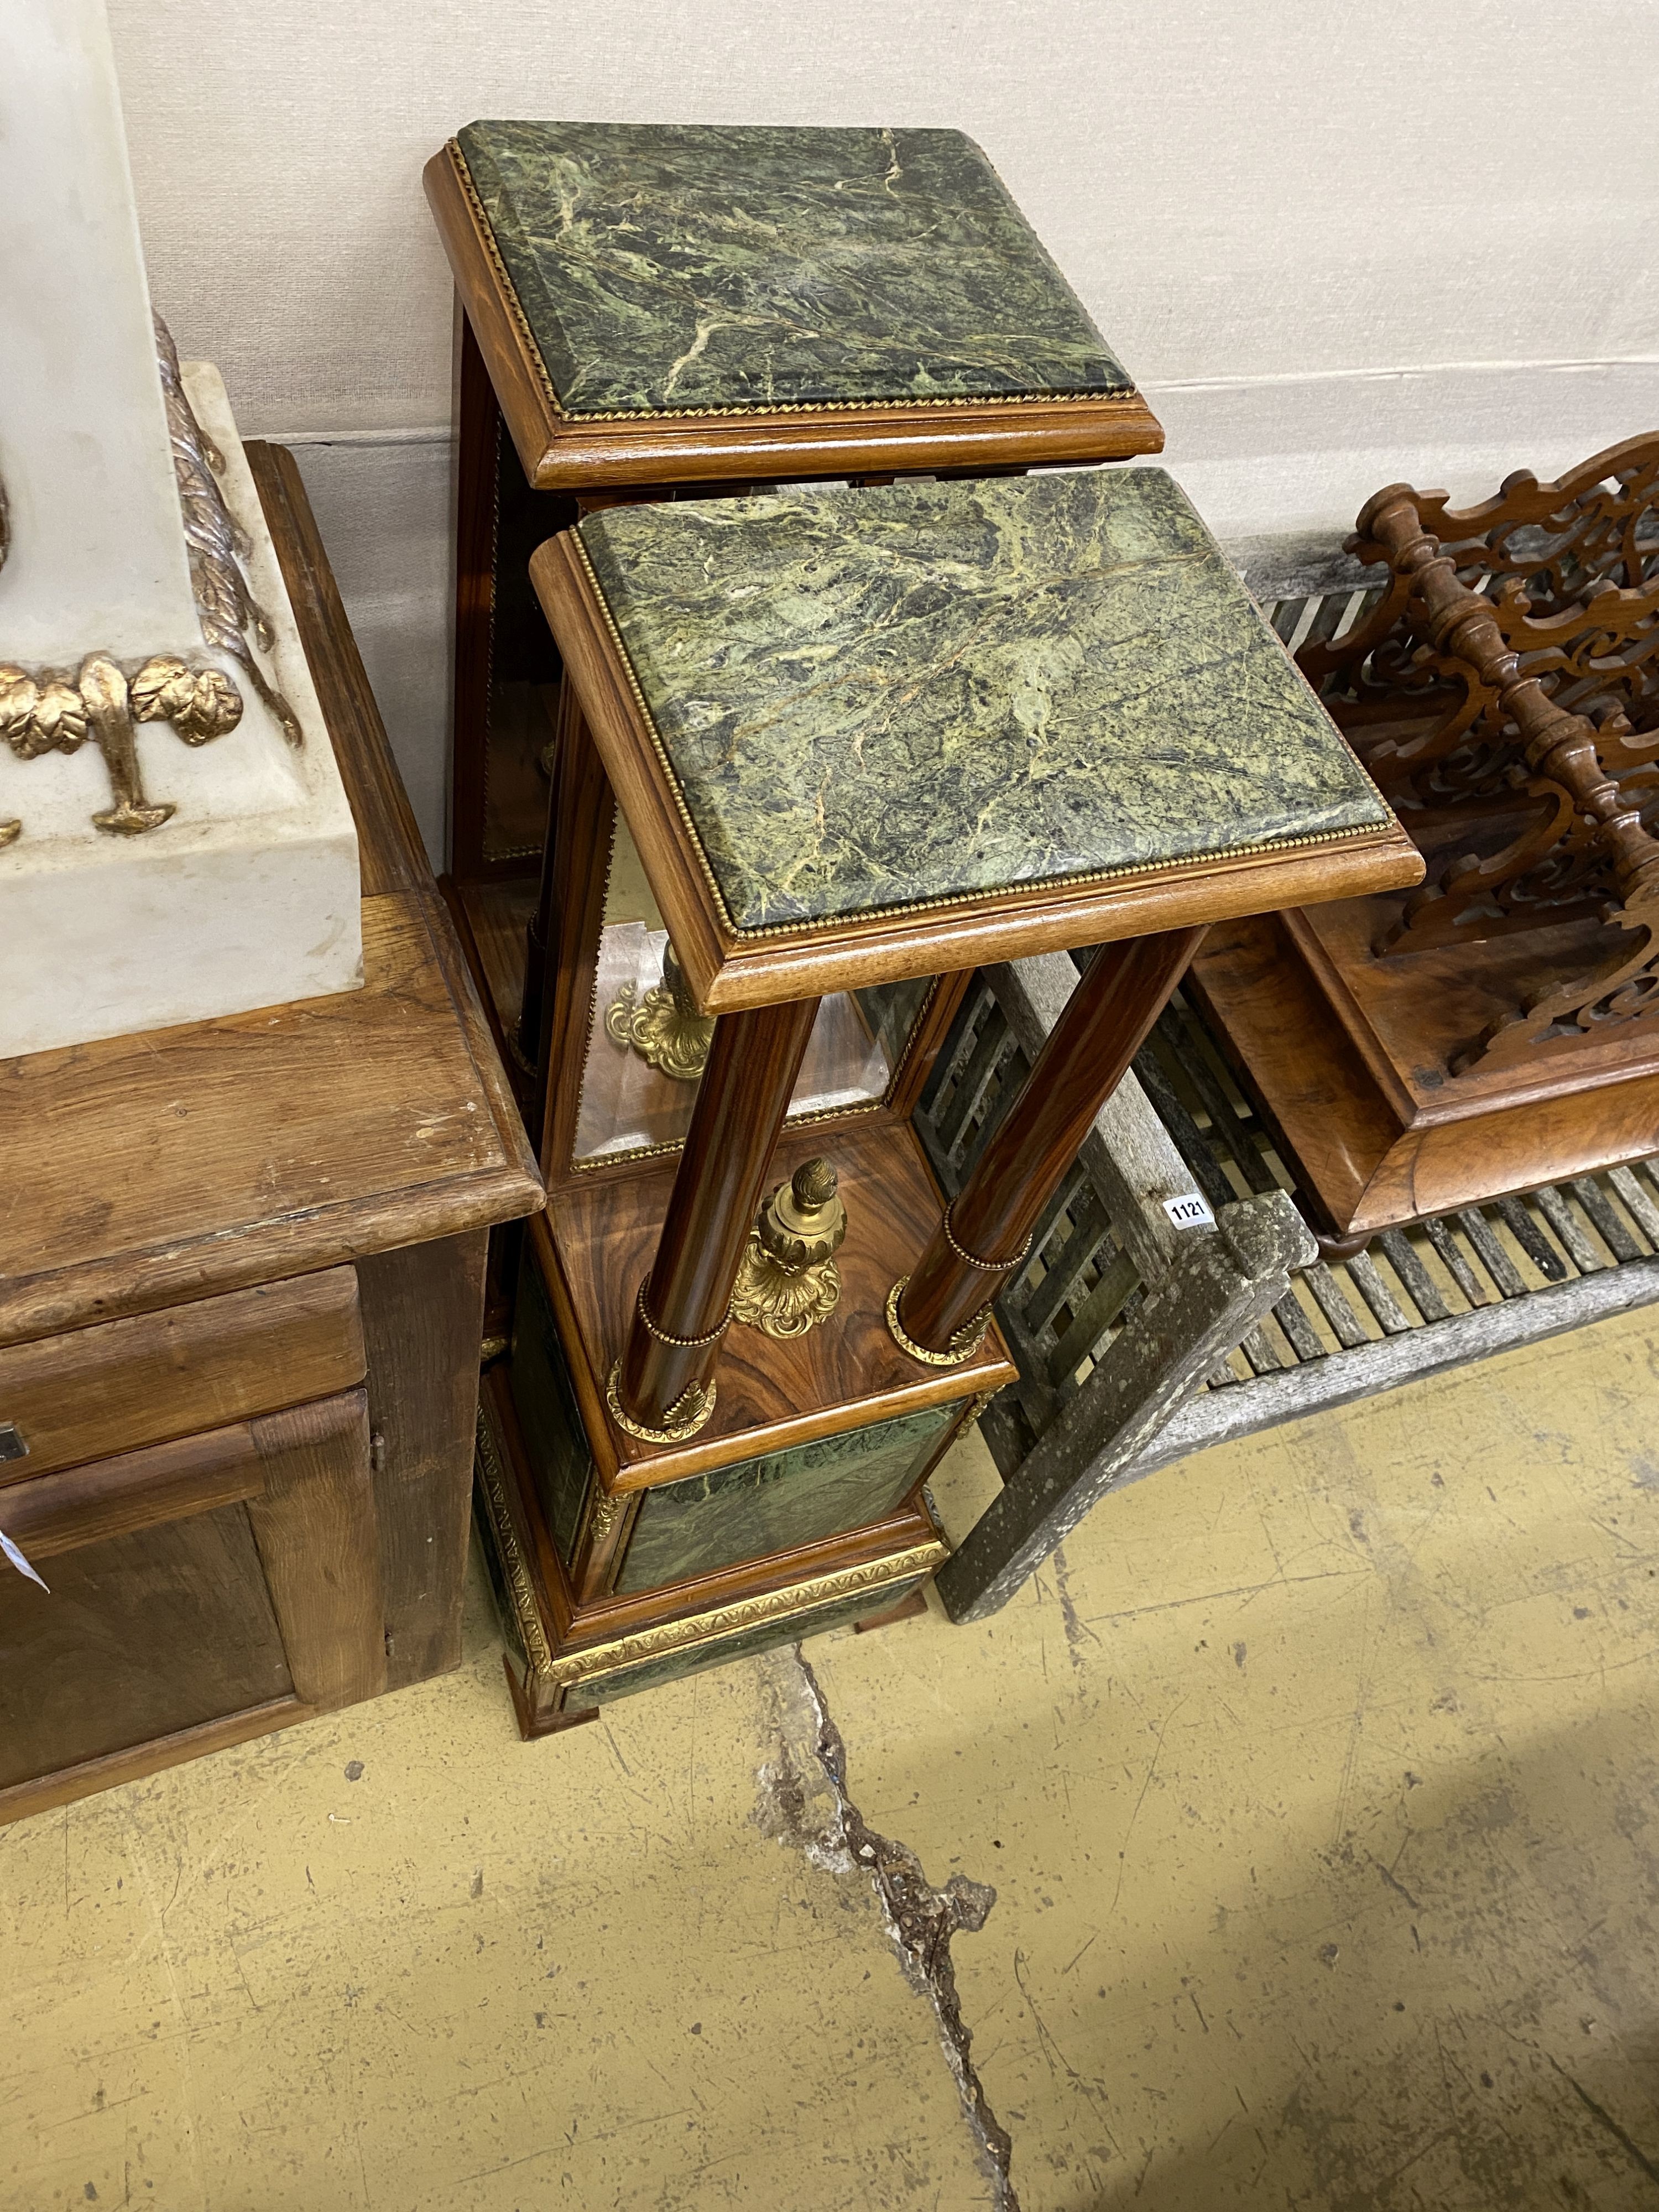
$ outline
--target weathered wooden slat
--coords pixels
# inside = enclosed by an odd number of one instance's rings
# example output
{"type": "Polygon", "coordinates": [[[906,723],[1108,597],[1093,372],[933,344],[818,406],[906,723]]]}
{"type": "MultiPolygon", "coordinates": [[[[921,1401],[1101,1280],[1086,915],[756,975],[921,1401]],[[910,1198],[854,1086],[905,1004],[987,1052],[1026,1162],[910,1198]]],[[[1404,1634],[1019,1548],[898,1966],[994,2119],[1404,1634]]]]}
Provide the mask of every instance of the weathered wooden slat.
{"type": "Polygon", "coordinates": [[[1032,1289],[1024,1304],[1024,1322],[1035,1340],[1040,1339],[1110,1230],[1106,1206],[1097,1193],[1090,1188],[1078,1206],[1073,1234],[1051,1256],[1047,1273],[1032,1289]]]}
{"type": "Polygon", "coordinates": [[[1247,1332],[1241,1339],[1238,1347],[1255,1376],[1278,1371],[1285,1364],[1258,1325],[1247,1332]]]}
{"type": "Polygon", "coordinates": [[[1437,1218],[1424,1222],[1426,1237],[1472,1308],[1479,1310],[1489,1304],[1488,1286],[1482,1284],[1472,1268],[1447,1220],[1437,1218]]]}
{"type": "Polygon", "coordinates": [[[1444,1322],[1328,1356],[1324,1360],[1205,1395],[1178,1407],[1120,1480],[1135,1481],[1198,1450],[1324,1411],[1659,1300],[1659,1258],[1649,1258],[1450,1317],[1444,1322]]]}
{"type": "Polygon", "coordinates": [[[965,1127],[982,1102],[1007,1039],[1007,1023],[1000,1006],[994,1002],[978,1029],[973,1049],[947,1104],[935,1117],[935,1128],[942,1148],[949,1153],[957,1150],[965,1127]]]}
{"type": "Polygon", "coordinates": [[[1545,1186],[1533,1194],[1550,1228],[1582,1275],[1601,1272],[1605,1263],[1573,1215],[1565,1197],[1556,1187],[1545,1186]]]}
{"type": "Polygon", "coordinates": [[[1342,1348],[1355,1348],[1371,1341],[1370,1335],[1340,1285],[1325,1263],[1319,1262],[1304,1269],[1302,1275],[1342,1348]]]}
{"type": "Polygon", "coordinates": [[[1449,1317],[1449,1311],[1437,1285],[1403,1231],[1395,1230],[1382,1232],[1376,1240],[1405,1290],[1417,1307],[1425,1322],[1437,1322],[1449,1317]]]}
{"type": "Polygon", "coordinates": [[[1264,1193],[1279,1187],[1253,1139],[1249,1124],[1241,1119],[1222,1082],[1196,1043],[1184,1036],[1179,1014],[1168,1009],[1158,1027],[1168,1022],[1175,1033],[1164,1032],[1172,1048],[1179,1052],[1184,1070],[1211,1119],[1213,1146],[1224,1146],[1253,1193],[1264,1193]]]}
{"type": "Polygon", "coordinates": [[[1392,1335],[1409,1331],[1413,1324],[1377,1272],[1367,1252],[1354,1255],[1346,1262],[1346,1271],[1386,1334],[1392,1335]]]}
{"type": "Polygon", "coordinates": [[[1139,1281],[1139,1271],[1131,1255],[1120,1250],[1111,1259],[1057,1342],[1048,1363],[1048,1380],[1059,1390],[1116,1319],[1139,1281]]]}
{"type": "Polygon", "coordinates": [[[1609,1170],[1608,1179],[1617,1191],[1626,1208],[1656,1250],[1659,1250],[1659,1210],[1629,1168],[1621,1166],[1609,1170]]]}
{"type": "Polygon", "coordinates": [[[1504,1298],[1520,1297],[1527,1294],[1527,1285],[1504,1249],[1481,1211],[1474,1207],[1459,1210],[1456,1218],[1496,1287],[1504,1298]]]}
{"type": "Polygon", "coordinates": [[[1592,1178],[1574,1178],[1568,1186],[1607,1248],[1620,1262],[1624,1263],[1643,1257],[1643,1250],[1607,1198],[1592,1178]]]}
{"type": "Polygon", "coordinates": [[[1316,1359],[1326,1356],[1326,1347],[1292,1289],[1273,1307],[1273,1315],[1300,1360],[1316,1359]]]}
{"type": "Polygon", "coordinates": [[[1522,1198],[1510,1196],[1496,1200],[1496,1209],[1525,1253],[1546,1279],[1553,1282],[1566,1279],[1571,1270],[1550,1243],[1532,1217],[1522,1198]]]}
{"type": "MultiPolygon", "coordinates": [[[[1033,1231],[1030,1255],[1024,1269],[1005,1289],[1002,1298],[1023,1310],[1030,1292],[1037,1287],[1049,1268],[1048,1246],[1052,1237],[1057,1247],[1074,1231],[1076,1211],[1084,1204],[1090,1190],[1087,1179],[1080,1168],[1075,1166],[1053,1194],[1033,1231]],[[1060,1218],[1063,1212],[1068,1218],[1063,1227],[1060,1218]]],[[[953,1182],[946,1186],[952,1194],[958,1185],[953,1182]]]]}
{"type": "Polygon", "coordinates": [[[1236,1202],[1239,1197],[1205,1136],[1175,1091],[1150,1044],[1135,1058],[1134,1073],[1159,1121],[1167,1129],[1194,1179],[1212,1208],[1236,1202]]]}

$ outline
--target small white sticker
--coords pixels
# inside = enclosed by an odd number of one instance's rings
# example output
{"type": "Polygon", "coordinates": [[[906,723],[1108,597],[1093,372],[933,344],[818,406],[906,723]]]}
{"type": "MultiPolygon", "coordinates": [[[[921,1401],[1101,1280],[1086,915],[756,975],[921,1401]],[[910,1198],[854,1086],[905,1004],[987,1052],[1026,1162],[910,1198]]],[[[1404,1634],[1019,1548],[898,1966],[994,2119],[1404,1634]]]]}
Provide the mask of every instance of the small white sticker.
{"type": "Polygon", "coordinates": [[[3,1531],[0,1531],[0,1550],[15,1570],[49,1594],[48,1587],[21,1550],[3,1531]]]}
{"type": "Polygon", "coordinates": [[[1178,1227],[1213,1226],[1215,1218],[1209,1205],[1200,1193],[1192,1192],[1176,1197],[1169,1198],[1163,1201],[1164,1211],[1170,1222],[1178,1227]]]}

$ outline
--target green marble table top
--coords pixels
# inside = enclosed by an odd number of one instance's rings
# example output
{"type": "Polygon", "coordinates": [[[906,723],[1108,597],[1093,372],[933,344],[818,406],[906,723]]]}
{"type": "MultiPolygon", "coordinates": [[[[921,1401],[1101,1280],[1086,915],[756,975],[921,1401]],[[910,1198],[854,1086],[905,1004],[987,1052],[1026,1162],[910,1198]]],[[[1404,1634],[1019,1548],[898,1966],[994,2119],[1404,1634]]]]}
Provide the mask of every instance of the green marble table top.
{"type": "Polygon", "coordinates": [[[616,507],[586,516],[577,531],[732,926],[741,932],[786,927],[1382,830],[1393,817],[1180,489],[1161,469],[1136,469],[860,489],[801,488],[760,496],[616,507]]]}
{"type": "Polygon", "coordinates": [[[481,121],[458,134],[466,169],[563,411],[577,416],[1130,392],[1133,386],[976,145],[951,131],[481,121]]]}

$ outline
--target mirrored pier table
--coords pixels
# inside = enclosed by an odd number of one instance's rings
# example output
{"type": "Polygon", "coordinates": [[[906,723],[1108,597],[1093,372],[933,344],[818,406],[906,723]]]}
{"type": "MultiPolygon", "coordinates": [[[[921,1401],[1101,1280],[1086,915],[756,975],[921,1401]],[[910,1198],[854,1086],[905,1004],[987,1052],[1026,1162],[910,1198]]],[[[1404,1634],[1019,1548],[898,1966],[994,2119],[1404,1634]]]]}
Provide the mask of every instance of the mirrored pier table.
{"type": "Polygon", "coordinates": [[[538,904],[561,663],[528,583],[528,557],[543,540],[598,504],[719,495],[796,480],[994,471],[1157,452],[1164,441],[1157,421],[977,145],[955,131],[693,126],[510,120],[471,123],[428,162],[424,182],[456,281],[459,434],[451,895],[530,1119],[539,1115],[538,957],[526,979],[526,928],[544,943],[545,903],[538,904]]]}
{"type": "Polygon", "coordinates": [[[787,491],[714,502],[624,506],[592,514],[536,551],[531,571],[568,672],[554,799],[554,901],[546,970],[550,1083],[542,1151],[550,1208],[526,1237],[509,1356],[488,1370],[480,1452],[483,1493],[522,1663],[508,1669],[526,1734],[561,1727],[611,1698],[815,1626],[892,1607],[944,1557],[921,1484],[951,1437],[1012,1371],[989,1313],[1083,1139],[1212,921],[1416,880],[1419,859],[1171,479],[1150,469],[787,491]],[[948,1006],[976,965],[1092,943],[1101,950],[947,1212],[908,1121],[948,1006]]]}

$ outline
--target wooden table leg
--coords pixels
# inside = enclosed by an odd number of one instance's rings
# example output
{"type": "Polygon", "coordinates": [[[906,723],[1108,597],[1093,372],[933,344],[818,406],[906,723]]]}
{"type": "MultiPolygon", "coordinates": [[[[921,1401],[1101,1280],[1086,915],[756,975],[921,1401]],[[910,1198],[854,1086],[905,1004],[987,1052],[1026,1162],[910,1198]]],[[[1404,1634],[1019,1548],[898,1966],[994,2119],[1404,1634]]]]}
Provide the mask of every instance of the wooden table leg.
{"type": "Polygon", "coordinates": [[[386,1686],[401,1688],[459,1664],[488,1231],[478,1230],[364,1258],[356,1263],[366,1351],[374,1476],[386,1606],[386,1686]]]}
{"type": "Polygon", "coordinates": [[[264,1473],[264,1490],[246,1508],[280,1631],[295,1695],[316,1711],[330,1710],[377,1695],[386,1686],[383,1602],[370,1462],[367,1393],[361,1389],[252,1421],[250,1431],[264,1473]]]}
{"type": "Polygon", "coordinates": [[[632,1432],[665,1441],[694,1434],[712,1411],[714,1375],[738,1268],[817,1010],[817,999],[723,1016],[716,1023],[650,1277],[639,1293],[627,1346],[610,1383],[611,1410],[632,1432]]]}
{"type": "Polygon", "coordinates": [[[908,1279],[896,1286],[888,1308],[894,1334],[903,1348],[928,1364],[953,1364],[970,1355],[994,1299],[1006,1277],[1024,1261],[1027,1240],[1047,1201],[1066,1172],[1100,1107],[1121,1080],[1206,933],[1200,927],[1101,945],[972,1171],[908,1279]]]}

